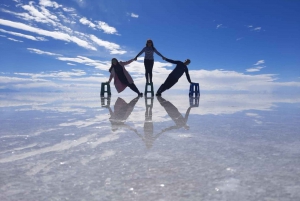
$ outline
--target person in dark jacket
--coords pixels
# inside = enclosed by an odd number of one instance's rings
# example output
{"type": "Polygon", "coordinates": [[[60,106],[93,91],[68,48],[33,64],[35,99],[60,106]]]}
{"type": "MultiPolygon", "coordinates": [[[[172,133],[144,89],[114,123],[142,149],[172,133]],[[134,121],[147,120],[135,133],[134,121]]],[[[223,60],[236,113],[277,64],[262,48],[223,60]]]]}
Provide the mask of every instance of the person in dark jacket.
{"type": "Polygon", "coordinates": [[[156,94],[156,96],[161,96],[161,95],[165,90],[169,89],[178,82],[179,78],[185,73],[188,81],[190,83],[192,83],[190,78],[187,66],[188,65],[190,64],[190,60],[188,59],[187,59],[183,62],[179,61],[176,61],[163,57],[163,59],[171,63],[176,64],[176,66],[172,72],[169,75],[163,84],[161,85],[156,94]]]}

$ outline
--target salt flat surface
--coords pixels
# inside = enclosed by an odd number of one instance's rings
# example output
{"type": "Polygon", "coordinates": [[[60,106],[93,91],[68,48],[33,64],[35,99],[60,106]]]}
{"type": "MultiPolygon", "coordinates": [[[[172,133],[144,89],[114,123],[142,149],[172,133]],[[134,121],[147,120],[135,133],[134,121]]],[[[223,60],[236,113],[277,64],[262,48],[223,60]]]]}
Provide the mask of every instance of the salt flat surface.
{"type": "Polygon", "coordinates": [[[115,95],[110,98],[100,99],[99,94],[51,93],[30,94],[16,93],[1,93],[0,98],[0,197],[0,201],[23,200],[158,200],[229,200],[233,201],[250,200],[296,200],[300,200],[300,98],[296,96],[265,94],[201,94],[200,99],[191,99],[184,94],[150,98],[136,98],[132,96],[115,95]]]}

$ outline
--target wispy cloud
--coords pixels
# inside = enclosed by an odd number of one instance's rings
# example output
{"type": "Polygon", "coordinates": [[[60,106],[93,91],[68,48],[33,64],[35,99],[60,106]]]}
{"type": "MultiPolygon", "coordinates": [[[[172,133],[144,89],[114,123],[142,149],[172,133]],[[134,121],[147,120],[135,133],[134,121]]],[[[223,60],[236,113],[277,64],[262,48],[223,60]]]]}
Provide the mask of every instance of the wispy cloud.
{"type": "Polygon", "coordinates": [[[140,16],[134,13],[132,13],[129,15],[133,18],[138,18],[140,16]]]}
{"type": "Polygon", "coordinates": [[[257,66],[255,67],[254,67],[246,69],[246,72],[259,72],[261,69],[267,67],[265,66],[260,66],[266,62],[264,60],[260,60],[258,61],[254,64],[253,65],[257,66]]]}
{"type": "Polygon", "coordinates": [[[222,24],[218,24],[216,28],[217,29],[222,28],[224,26],[222,24]]]}
{"type": "Polygon", "coordinates": [[[15,32],[8,31],[1,29],[0,28],[0,32],[5,33],[12,35],[21,37],[32,40],[37,41],[46,41],[46,39],[42,37],[36,37],[29,35],[19,33],[15,32]]]}
{"type": "Polygon", "coordinates": [[[86,18],[84,17],[79,20],[83,25],[86,25],[94,29],[98,29],[103,31],[104,33],[109,34],[113,34],[120,35],[117,32],[116,28],[110,26],[105,22],[101,21],[97,21],[94,23],[86,18]]]}
{"type": "Polygon", "coordinates": [[[42,54],[53,56],[63,56],[60,54],[53,53],[45,51],[44,51],[37,49],[31,48],[27,48],[31,53],[42,54]]]}
{"type": "Polygon", "coordinates": [[[252,30],[256,31],[261,31],[261,27],[257,27],[252,30]]]}
{"type": "Polygon", "coordinates": [[[263,27],[255,27],[252,25],[247,25],[247,29],[248,28],[252,31],[260,32],[262,28],[263,27]]]}
{"type": "Polygon", "coordinates": [[[47,7],[51,7],[58,8],[63,6],[61,5],[60,5],[57,3],[53,1],[47,0],[40,0],[39,4],[42,6],[47,7]]]}
{"type": "Polygon", "coordinates": [[[63,61],[77,63],[89,66],[92,66],[99,69],[107,71],[109,69],[110,65],[110,61],[106,61],[94,60],[87,57],[82,56],[81,56],[74,57],[57,57],[58,60],[63,61]]]}
{"type": "Polygon", "coordinates": [[[43,37],[31,36],[27,34],[6,31],[2,29],[2,32],[32,40],[45,41],[47,37],[57,40],[74,43],[83,48],[96,51],[99,50],[95,47],[99,46],[109,50],[110,54],[122,54],[127,53],[118,44],[108,41],[103,40],[94,35],[92,35],[73,29],[69,26],[78,22],[82,24],[87,25],[94,29],[102,30],[105,34],[111,34],[120,35],[115,27],[110,26],[109,24],[103,21],[95,21],[93,22],[84,17],[81,17],[75,13],[75,8],[66,8],[54,1],[48,0],[40,0],[38,4],[31,0],[27,5],[20,2],[18,6],[26,12],[15,12],[3,9],[0,11],[13,15],[23,21],[27,21],[30,23],[24,23],[20,21],[13,21],[4,19],[0,19],[0,25],[9,27],[39,35],[43,37]],[[48,25],[45,27],[41,28],[40,23],[48,25]]]}
{"type": "Polygon", "coordinates": [[[16,42],[24,42],[13,38],[6,38],[9,40],[16,42]]]}
{"type": "Polygon", "coordinates": [[[98,25],[99,29],[103,30],[105,32],[103,33],[112,34],[117,34],[117,30],[113,27],[109,26],[106,22],[100,21],[98,21],[98,25]]]}
{"type": "Polygon", "coordinates": [[[53,38],[53,39],[62,40],[68,42],[73,42],[82,47],[87,48],[85,49],[98,50],[86,41],[82,40],[75,36],[71,36],[65,33],[60,32],[56,31],[49,31],[27,25],[19,22],[15,22],[7,20],[0,19],[0,24],[18,29],[35,33],[41,35],[53,38]]]}
{"type": "Polygon", "coordinates": [[[246,69],[247,72],[257,72],[261,70],[263,68],[265,68],[260,66],[258,67],[257,67],[246,69]]]}
{"type": "Polygon", "coordinates": [[[76,66],[76,64],[71,63],[67,63],[67,65],[76,66]]]}
{"type": "Polygon", "coordinates": [[[96,28],[96,25],[92,22],[87,19],[87,18],[84,17],[82,18],[78,21],[84,25],[86,25],[94,29],[96,28]]]}
{"type": "Polygon", "coordinates": [[[84,70],[76,69],[72,69],[72,71],[57,71],[46,73],[15,73],[15,75],[27,76],[35,79],[38,78],[64,78],[76,76],[81,76],[86,75],[86,72],[82,71],[84,70]]]}
{"type": "Polygon", "coordinates": [[[258,61],[253,65],[260,65],[265,63],[265,61],[264,60],[260,60],[258,61]]]}
{"type": "Polygon", "coordinates": [[[110,50],[111,55],[112,54],[124,54],[127,52],[123,50],[122,50],[120,46],[118,44],[102,40],[103,39],[100,39],[94,35],[90,35],[90,39],[100,46],[104,47],[109,50],[110,50]]]}

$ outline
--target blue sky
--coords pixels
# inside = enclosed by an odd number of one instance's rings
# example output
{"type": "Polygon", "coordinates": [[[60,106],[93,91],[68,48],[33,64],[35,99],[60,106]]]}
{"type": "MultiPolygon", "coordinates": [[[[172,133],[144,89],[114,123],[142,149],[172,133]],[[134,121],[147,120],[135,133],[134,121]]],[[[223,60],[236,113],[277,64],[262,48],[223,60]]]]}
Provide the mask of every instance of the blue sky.
{"type": "MultiPolygon", "coordinates": [[[[135,0],[129,1],[56,0],[58,1],[42,0],[27,1],[23,0],[2,0],[0,4],[0,51],[1,55],[0,76],[0,90],[15,90],[19,91],[34,90],[72,91],[81,90],[99,90],[101,82],[108,80],[108,70],[111,58],[115,57],[124,61],[135,57],[144,46],[147,39],[152,39],[157,50],[166,57],[175,60],[184,60],[188,57],[192,61],[189,66],[192,82],[200,82],[201,90],[208,91],[246,91],[263,92],[286,91],[299,91],[300,87],[300,36],[300,1],[269,1],[207,0],[195,1],[189,0],[183,1],[165,0],[141,1],[135,0]]],[[[159,56],[155,54],[154,77],[154,83],[156,90],[175,66],[162,60],[159,56]]],[[[126,67],[142,91],[145,83],[143,60],[143,55],[126,67]]],[[[184,75],[175,87],[165,93],[171,93],[179,90],[186,91],[189,86],[184,75]]],[[[132,93],[128,88],[124,93],[132,93]]]]}

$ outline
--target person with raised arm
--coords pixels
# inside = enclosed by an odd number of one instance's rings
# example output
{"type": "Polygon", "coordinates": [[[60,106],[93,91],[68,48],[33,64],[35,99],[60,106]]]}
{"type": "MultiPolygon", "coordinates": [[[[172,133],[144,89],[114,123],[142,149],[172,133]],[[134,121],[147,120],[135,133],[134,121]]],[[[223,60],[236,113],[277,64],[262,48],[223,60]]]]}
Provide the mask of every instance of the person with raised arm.
{"type": "Polygon", "coordinates": [[[142,53],[146,52],[145,53],[144,62],[145,69],[145,73],[146,83],[152,83],[152,73],[154,62],[154,52],[158,55],[162,57],[163,58],[162,54],[158,52],[156,48],[155,48],[152,40],[150,39],[148,39],[146,43],[146,47],[144,47],[141,51],[135,58],[136,61],[138,56],[139,57],[142,53]]]}
{"type": "Polygon", "coordinates": [[[132,78],[128,72],[124,67],[126,65],[130,64],[134,59],[124,62],[120,61],[120,62],[115,58],[113,58],[111,62],[111,66],[109,70],[110,73],[110,77],[107,83],[110,83],[113,78],[114,78],[114,84],[116,89],[118,93],[122,92],[127,86],[132,90],[138,94],[138,96],[143,96],[143,93],[140,92],[134,83],[134,82],[132,78]]]}
{"type": "Polygon", "coordinates": [[[184,72],[186,75],[186,77],[189,83],[192,83],[190,78],[189,73],[187,66],[189,65],[191,61],[188,59],[187,58],[184,62],[178,61],[176,61],[163,57],[163,59],[171,63],[176,64],[176,66],[174,69],[168,76],[164,83],[161,85],[156,94],[156,96],[161,96],[161,95],[165,90],[169,89],[178,82],[179,78],[183,75],[184,72]]]}

